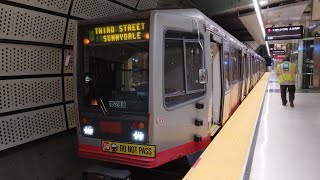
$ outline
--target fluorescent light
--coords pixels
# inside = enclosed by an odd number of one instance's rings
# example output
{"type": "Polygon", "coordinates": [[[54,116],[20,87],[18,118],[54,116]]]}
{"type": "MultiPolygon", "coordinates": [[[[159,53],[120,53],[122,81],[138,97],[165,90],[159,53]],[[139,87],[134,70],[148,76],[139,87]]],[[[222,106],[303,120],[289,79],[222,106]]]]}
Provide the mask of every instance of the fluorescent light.
{"type": "Polygon", "coordinates": [[[261,6],[267,5],[268,4],[268,0],[260,0],[259,3],[261,6]]]}
{"type": "Polygon", "coordinates": [[[269,57],[270,55],[271,57],[270,53],[269,46],[267,41],[265,41],[266,46],[269,57]]]}
{"type": "Polygon", "coordinates": [[[259,5],[258,4],[257,0],[253,0],[253,3],[255,11],[257,15],[258,20],[263,36],[264,38],[265,36],[265,30],[264,25],[263,23],[261,14],[259,5]]]}
{"type": "MultiPolygon", "coordinates": [[[[257,16],[261,31],[263,35],[263,36],[264,41],[266,36],[264,24],[262,18],[261,11],[260,13],[260,8],[258,4],[257,0],[253,0],[253,3],[255,11],[257,16]]],[[[266,40],[265,42],[268,54],[270,57],[270,52],[268,43],[266,40]]]]}

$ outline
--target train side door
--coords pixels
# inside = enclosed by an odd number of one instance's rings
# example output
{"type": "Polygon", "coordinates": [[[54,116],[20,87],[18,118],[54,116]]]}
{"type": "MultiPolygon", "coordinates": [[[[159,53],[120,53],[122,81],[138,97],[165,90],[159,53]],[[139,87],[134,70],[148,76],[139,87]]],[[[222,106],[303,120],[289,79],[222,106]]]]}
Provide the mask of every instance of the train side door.
{"type": "Polygon", "coordinates": [[[211,135],[213,135],[218,131],[221,126],[222,122],[222,107],[223,98],[222,82],[223,84],[221,77],[223,76],[220,63],[221,63],[222,49],[222,39],[220,36],[216,35],[211,35],[210,50],[211,48],[211,60],[212,82],[212,116],[211,120],[210,131],[211,135]]]}
{"type": "Polygon", "coordinates": [[[247,68],[246,73],[247,74],[246,81],[246,95],[248,95],[250,91],[250,80],[251,76],[250,61],[250,53],[247,54],[246,63],[246,70],[247,68]]]}
{"type": "Polygon", "coordinates": [[[230,77],[231,81],[231,90],[230,95],[231,93],[230,108],[231,110],[230,115],[234,112],[238,104],[239,87],[240,89],[239,83],[238,68],[239,66],[238,61],[239,63],[239,58],[237,55],[238,50],[236,46],[229,46],[231,47],[230,52],[231,50],[230,56],[230,60],[229,60],[231,75],[230,77]]]}
{"type": "Polygon", "coordinates": [[[249,63],[250,69],[250,92],[252,88],[253,88],[254,84],[254,71],[253,67],[254,57],[252,54],[249,62],[250,64],[249,63]]]}
{"type": "Polygon", "coordinates": [[[240,74],[242,78],[242,85],[241,100],[242,101],[246,95],[247,87],[246,89],[247,85],[246,87],[247,81],[247,69],[246,65],[247,61],[247,54],[243,54],[243,58],[241,64],[242,70],[242,74],[240,74]]]}
{"type": "Polygon", "coordinates": [[[245,87],[244,89],[245,85],[244,87],[245,82],[245,78],[244,65],[244,54],[242,53],[242,49],[238,54],[239,58],[239,80],[240,84],[239,97],[239,101],[241,102],[244,96],[244,91],[245,87]]]}
{"type": "Polygon", "coordinates": [[[223,70],[223,105],[222,124],[225,124],[227,121],[230,115],[231,107],[230,103],[231,99],[231,84],[230,79],[231,73],[230,68],[231,70],[230,63],[230,51],[229,42],[225,41],[223,41],[223,58],[221,58],[221,66],[223,70]]]}

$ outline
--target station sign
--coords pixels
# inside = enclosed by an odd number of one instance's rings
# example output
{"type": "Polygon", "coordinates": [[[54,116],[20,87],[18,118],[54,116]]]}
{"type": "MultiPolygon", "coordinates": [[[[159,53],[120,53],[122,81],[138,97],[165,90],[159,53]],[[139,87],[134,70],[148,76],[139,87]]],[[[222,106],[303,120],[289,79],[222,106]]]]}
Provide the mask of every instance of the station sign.
{"type": "Polygon", "coordinates": [[[129,41],[148,40],[149,38],[149,26],[147,22],[145,21],[137,21],[135,22],[128,22],[113,24],[109,24],[101,26],[94,27],[90,30],[89,31],[89,38],[90,42],[101,43],[121,42],[125,41],[129,41]]]}
{"type": "Polygon", "coordinates": [[[285,50],[272,50],[271,53],[273,58],[279,60],[284,60],[286,56],[285,55],[285,50]]]}
{"type": "Polygon", "coordinates": [[[277,60],[284,60],[286,58],[285,55],[273,55],[273,58],[277,60]]]}
{"type": "Polygon", "coordinates": [[[299,39],[302,39],[303,37],[303,26],[287,26],[285,27],[276,27],[266,28],[266,36],[265,40],[267,41],[278,40],[299,39]]]}
{"type": "Polygon", "coordinates": [[[272,50],[271,53],[273,55],[285,55],[285,50],[272,50]]]}

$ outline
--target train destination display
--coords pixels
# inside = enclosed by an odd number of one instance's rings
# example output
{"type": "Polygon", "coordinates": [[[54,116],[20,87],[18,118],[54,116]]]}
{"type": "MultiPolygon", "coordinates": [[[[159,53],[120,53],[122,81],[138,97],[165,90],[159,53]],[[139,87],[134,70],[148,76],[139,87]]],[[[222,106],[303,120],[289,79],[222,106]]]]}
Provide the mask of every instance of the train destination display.
{"type": "Polygon", "coordinates": [[[295,39],[299,39],[303,38],[303,26],[288,26],[286,27],[275,27],[267,28],[266,31],[266,35],[265,39],[266,41],[277,40],[282,40],[295,39]]]}
{"type": "Polygon", "coordinates": [[[127,23],[122,23],[103,26],[95,27],[94,26],[93,30],[89,31],[89,34],[90,42],[102,43],[119,42],[128,41],[145,40],[149,40],[148,25],[146,22],[135,22],[131,23],[125,22],[127,23]]]}

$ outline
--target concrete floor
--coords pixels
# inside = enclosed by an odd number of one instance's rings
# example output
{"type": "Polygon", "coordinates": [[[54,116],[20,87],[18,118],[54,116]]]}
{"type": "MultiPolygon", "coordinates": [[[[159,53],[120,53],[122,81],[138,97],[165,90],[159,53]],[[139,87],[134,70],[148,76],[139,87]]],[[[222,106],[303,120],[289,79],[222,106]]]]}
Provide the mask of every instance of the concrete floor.
{"type": "Polygon", "coordinates": [[[177,160],[155,169],[150,170],[119,165],[87,159],[79,158],[77,154],[77,138],[75,130],[70,130],[65,132],[64,132],[13,148],[0,152],[0,180],[77,180],[81,179],[81,174],[84,169],[91,166],[100,165],[106,167],[113,167],[125,169],[128,169],[135,174],[135,180],[146,179],[160,180],[164,179],[169,180],[182,179],[189,169],[186,159],[177,160]]]}
{"type": "Polygon", "coordinates": [[[91,164],[95,163],[93,160],[81,159],[77,157],[76,134],[75,130],[69,130],[69,131],[48,137],[26,144],[0,152],[0,180],[42,180],[77,179],[81,179],[81,170],[91,164]]]}

